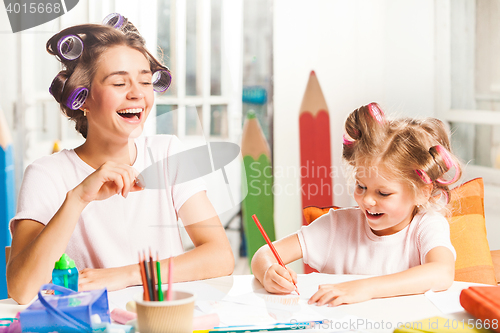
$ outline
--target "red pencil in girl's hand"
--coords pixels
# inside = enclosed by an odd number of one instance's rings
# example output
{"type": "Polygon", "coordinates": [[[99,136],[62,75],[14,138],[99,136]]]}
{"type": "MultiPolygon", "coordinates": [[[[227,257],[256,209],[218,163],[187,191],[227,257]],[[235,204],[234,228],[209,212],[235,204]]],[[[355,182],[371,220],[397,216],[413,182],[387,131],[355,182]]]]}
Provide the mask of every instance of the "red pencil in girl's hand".
{"type": "MultiPolygon", "coordinates": [[[[286,267],[274,246],[268,237],[266,233],[255,214],[252,217],[264,238],[274,255],[278,262],[282,267],[286,269],[286,267]]],[[[296,289],[294,290],[296,291],[299,296],[300,294],[296,285],[295,282],[292,281],[296,289]]]]}

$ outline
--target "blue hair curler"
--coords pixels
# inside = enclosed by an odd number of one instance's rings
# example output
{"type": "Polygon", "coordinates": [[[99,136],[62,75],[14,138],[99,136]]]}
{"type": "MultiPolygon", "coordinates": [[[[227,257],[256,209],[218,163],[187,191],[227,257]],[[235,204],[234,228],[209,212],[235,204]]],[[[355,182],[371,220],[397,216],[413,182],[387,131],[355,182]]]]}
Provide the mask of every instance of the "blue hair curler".
{"type": "Polygon", "coordinates": [[[59,56],[67,60],[73,60],[78,58],[82,54],[84,46],[83,42],[79,36],[73,35],[68,35],[59,39],[57,46],[57,52],[59,56]]]}
{"type": "Polygon", "coordinates": [[[102,24],[105,25],[110,26],[116,29],[121,29],[123,26],[125,22],[125,20],[123,16],[121,14],[117,13],[114,13],[110,14],[103,19],[102,24]]]}
{"type": "Polygon", "coordinates": [[[77,109],[81,108],[85,101],[88,96],[89,92],[87,88],[83,87],[78,87],[72,91],[65,104],[67,107],[73,110],[77,110],[77,109]]]}
{"type": "Polygon", "coordinates": [[[171,83],[172,78],[170,73],[169,71],[164,69],[161,69],[154,72],[152,78],[153,87],[154,91],[159,92],[165,92],[169,87],[171,83]]]}

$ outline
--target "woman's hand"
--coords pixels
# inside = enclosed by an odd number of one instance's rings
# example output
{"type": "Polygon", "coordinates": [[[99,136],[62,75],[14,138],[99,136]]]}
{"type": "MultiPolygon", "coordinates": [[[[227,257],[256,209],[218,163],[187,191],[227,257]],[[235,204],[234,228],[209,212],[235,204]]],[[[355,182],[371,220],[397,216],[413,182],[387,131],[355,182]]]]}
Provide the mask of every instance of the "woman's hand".
{"type": "Polygon", "coordinates": [[[79,283],[78,290],[81,291],[100,289],[106,287],[109,291],[120,290],[135,284],[133,281],[134,269],[138,270],[137,265],[132,265],[128,266],[103,269],[83,269],[79,274],[79,283]]]}
{"type": "Polygon", "coordinates": [[[288,294],[292,292],[297,288],[293,285],[297,283],[297,276],[295,272],[289,268],[283,268],[280,264],[274,263],[267,269],[264,275],[263,281],[263,285],[266,291],[271,293],[282,294],[288,294]]]}
{"type": "Polygon", "coordinates": [[[327,304],[330,306],[337,306],[343,304],[357,303],[369,300],[373,298],[370,292],[372,288],[370,288],[370,283],[368,279],[362,279],[336,284],[332,284],[320,285],[317,292],[312,296],[308,302],[308,304],[312,304],[317,303],[318,307],[327,304]]]}
{"type": "Polygon", "coordinates": [[[96,171],[91,174],[84,180],[73,190],[79,197],[82,202],[87,203],[96,200],[103,200],[108,198],[115,194],[120,194],[126,198],[129,192],[132,192],[142,190],[140,186],[136,184],[136,179],[139,174],[137,170],[127,165],[117,163],[109,161],[100,166],[96,171]]]}

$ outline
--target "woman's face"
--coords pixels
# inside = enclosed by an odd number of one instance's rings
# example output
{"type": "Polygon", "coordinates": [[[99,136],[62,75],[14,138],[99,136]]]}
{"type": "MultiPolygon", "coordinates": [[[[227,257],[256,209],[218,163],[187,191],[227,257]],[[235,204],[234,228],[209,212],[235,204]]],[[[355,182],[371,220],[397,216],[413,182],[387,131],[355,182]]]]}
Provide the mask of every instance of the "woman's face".
{"type": "Polygon", "coordinates": [[[101,136],[110,139],[114,137],[127,139],[137,137],[142,131],[145,122],[154,102],[154,94],[152,84],[152,75],[148,61],[142,53],[130,47],[121,45],[110,48],[100,56],[96,73],[91,86],[89,97],[83,106],[88,110],[87,119],[89,124],[87,138],[93,135],[101,136]]]}

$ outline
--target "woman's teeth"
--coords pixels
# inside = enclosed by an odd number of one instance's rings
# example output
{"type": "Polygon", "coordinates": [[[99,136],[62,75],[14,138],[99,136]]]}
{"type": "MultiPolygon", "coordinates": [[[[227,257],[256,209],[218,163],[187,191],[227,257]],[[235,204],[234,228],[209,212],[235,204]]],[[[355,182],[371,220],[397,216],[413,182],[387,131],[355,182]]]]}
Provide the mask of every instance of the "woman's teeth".
{"type": "Polygon", "coordinates": [[[134,116],[138,118],[139,118],[140,114],[143,110],[142,108],[134,108],[132,109],[126,109],[118,111],[117,112],[120,116],[128,118],[130,118],[134,116]]]}

